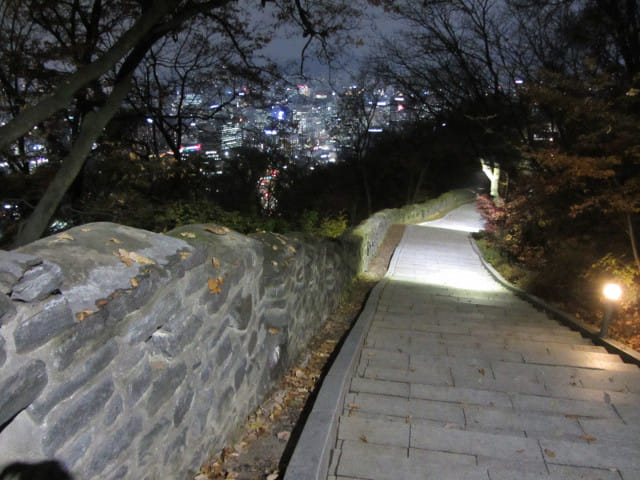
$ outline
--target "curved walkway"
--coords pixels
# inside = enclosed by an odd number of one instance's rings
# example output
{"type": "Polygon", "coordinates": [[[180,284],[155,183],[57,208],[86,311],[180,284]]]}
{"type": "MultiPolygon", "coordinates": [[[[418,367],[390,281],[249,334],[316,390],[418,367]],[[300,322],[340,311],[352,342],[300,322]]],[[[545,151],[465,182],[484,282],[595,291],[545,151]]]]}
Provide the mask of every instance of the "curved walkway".
{"type": "Polygon", "coordinates": [[[481,228],[479,216],[469,204],[436,221],[407,227],[384,280],[377,285],[322,386],[285,475],[286,480],[321,479],[337,480],[370,479],[504,480],[573,479],[631,480],[640,478],[640,370],[551,319],[501,286],[486,271],[469,243],[468,232],[481,228]]]}

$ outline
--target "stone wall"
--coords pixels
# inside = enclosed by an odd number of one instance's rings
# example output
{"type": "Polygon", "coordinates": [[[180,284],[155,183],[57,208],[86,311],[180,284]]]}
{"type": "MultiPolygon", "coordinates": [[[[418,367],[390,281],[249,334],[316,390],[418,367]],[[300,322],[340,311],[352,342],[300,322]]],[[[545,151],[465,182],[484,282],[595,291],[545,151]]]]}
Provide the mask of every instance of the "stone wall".
{"type": "Polygon", "coordinates": [[[383,211],[336,241],[262,233],[247,237],[215,225],[189,225],[161,235],[110,223],[88,224],[10,252],[0,251],[0,469],[13,462],[34,462],[56,459],[78,479],[138,478],[143,479],[185,478],[220,450],[288,368],[337,303],[350,280],[367,266],[383,239],[389,224],[422,220],[470,200],[469,192],[456,192],[411,209],[383,211]]]}

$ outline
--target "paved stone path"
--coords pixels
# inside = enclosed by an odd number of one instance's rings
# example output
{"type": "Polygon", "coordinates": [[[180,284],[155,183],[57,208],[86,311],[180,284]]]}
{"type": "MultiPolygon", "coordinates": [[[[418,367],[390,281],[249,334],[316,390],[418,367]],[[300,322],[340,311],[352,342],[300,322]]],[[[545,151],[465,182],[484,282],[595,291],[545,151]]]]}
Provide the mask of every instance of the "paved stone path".
{"type": "Polygon", "coordinates": [[[409,226],[393,258],[380,294],[373,298],[372,315],[352,378],[346,380],[347,391],[338,408],[337,435],[333,434],[328,480],[366,479],[507,480],[569,479],[640,480],[640,369],[624,362],[538,311],[502,287],[485,271],[470,244],[467,232],[479,226],[479,217],[469,205],[428,226],[409,226]]]}

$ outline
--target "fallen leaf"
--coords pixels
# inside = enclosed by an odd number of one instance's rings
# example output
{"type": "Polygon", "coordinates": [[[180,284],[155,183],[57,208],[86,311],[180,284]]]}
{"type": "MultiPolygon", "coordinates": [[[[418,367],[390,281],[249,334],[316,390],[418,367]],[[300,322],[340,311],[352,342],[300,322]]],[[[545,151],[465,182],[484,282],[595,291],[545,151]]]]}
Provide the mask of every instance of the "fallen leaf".
{"type": "Polygon", "coordinates": [[[87,309],[85,309],[80,312],[76,313],[76,317],[79,322],[81,322],[94,313],[96,313],[94,311],[87,309]]]}
{"type": "Polygon", "coordinates": [[[359,437],[360,440],[365,443],[368,443],[367,437],[363,434],[362,433],[359,437]]]}
{"type": "Polygon", "coordinates": [[[117,252],[114,252],[114,255],[119,257],[121,261],[129,267],[135,262],[141,264],[155,264],[156,262],[135,252],[130,252],[124,249],[120,248],[117,252]]]}
{"type": "Polygon", "coordinates": [[[95,302],[96,304],[96,306],[101,307],[106,305],[110,302],[106,299],[100,299],[95,302]]]}
{"type": "Polygon", "coordinates": [[[277,473],[270,473],[266,478],[266,480],[277,480],[279,478],[279,474],[277,473]]]}
{"type": "Polygon", "coordinates": [[[304,372],[300,369],[296,369],[295,372],[295,377],[297,378],[301,378],[305,376],[304,372]]]}
{"type": "Polygon", "coordinates": [[[482,375],[484,376],[485,374],[485,369],[481,368],[477,370],[479,371],[478,372],[482,375]]]}
{"type": "Polygon", "coordinates": [[[569,414],[565,414],[565,417],[571,419],[578,419],[579,417],[577,415],[569,414]]]}
{"type": "Polygon", "coordinates": [[[219,269],[220,267],[220,263],[218,259],[214,257],[212,259],[212,264],[215,269],[219,269]]]}
{"type": "Polygon", "coordinates": [[[74,237],[69,234],[65,232],[56,235],[56,239],[63,240],[68,240],[72,241],[75,240],[74,237]]]}
{"type": "Polygon", "coordinates": [[[353,403],[351,403],[347,405],[349,409],[350,408],[352,409],[356,409],[360,408],[357,404],[353,403]]]}
{"type": "Polygon", "coordinates": [[[128,266],[126,267],[131,267],[133,263],[133,261],[130,257],[121,255],[119,252],[113,252],[113,255],[117,257],[119,257],[120,261],[126,264],[128,266]]]}
{"type": "Polygon", "coordinates": [[[548,449],[544,449],[544,451],[547,456],[551,458],[554,458],[555,456],[555,452],[552,452],[554,451],[548,449]]]}
{"type": "Polygon", "coordinates": [[[196,237],[195,233],[189,232],[184,232],[180,233],[181,236],[187,238],[196,238],[196,237]]]}
{"type": "Polygon", "coordinates": [[[273,266],[277,267],[278,266],[278,262],[276,261],[272,261],[273,266]]]}
{"type": "Polygon", "coordinates": [[[115,238],[110,238],[105,244],[109,245],[107,244],[111,243],[119,244],[122,242],[115,238]]]}
{"type": "Polygon", "coordinates": [[[581,437],[588,443],[592,443],[596,441],[597,439],[597,438],[587,434],[585,434],[581,437]]]}
{"type": "Polygon", "coordinates": [[[284,441],[288,441],[291,435],[291,432],[287,431],[282,431],[277,434],[278,441],[279,440],[284,441]]]}
{"type": "Polygon", "coordinates": [[[211,293],[221,293],[221,287],[225,280],[221,277],[216,278],[209,278],[208,283],[208,287],[211,293]]]}
{"type": "Polygon", "coordinates": [[[91,231],[91,228],[82,228],[81,231],[83,232],[87,232],[91,231]]]}
{"type": "Polygon", "coordinates": [[[221,226],[214,226],[212,227],[206,227],[205,230],[212,233],[219,235],[225,235],[230,231],[227,227],[221,226]]]}
{"type": "Polygon", "coordinates": [[[133,259],[136,262],[140,264],[155,264],[156,262],[135,252],[129,252],[129,257],[133,259]]]}
{"type": "Polygon", "coordinates": [[[275,334],[279,333],[279,330],[275,328],[270,328],[268,329],[269,333],[275,334]]]}
{"type": "Polygon", "coordinates": [[[517,452],[515,453],[524,453],[525,451],[525,449],[520,449],[515,451],[517,452]]]}
{"type": "Polygon", "coordinates": [[[135,278],[131,278],[130,280],[131,286],[135,288],[139,286],[138,282],[135,278]]]}
{"type": "Polygon", "coordinates": [[[181,251],[180,253],[181,257],[181,260],[185,260],[187,257],[191,255],[191,252],[185,251],[181,251]]]}
{"type": "Polygon", "coordinates": [[[277,251],[278,250],[278,246],[277,245],[273,245],[272,248],[272,249],[277,251]]]}

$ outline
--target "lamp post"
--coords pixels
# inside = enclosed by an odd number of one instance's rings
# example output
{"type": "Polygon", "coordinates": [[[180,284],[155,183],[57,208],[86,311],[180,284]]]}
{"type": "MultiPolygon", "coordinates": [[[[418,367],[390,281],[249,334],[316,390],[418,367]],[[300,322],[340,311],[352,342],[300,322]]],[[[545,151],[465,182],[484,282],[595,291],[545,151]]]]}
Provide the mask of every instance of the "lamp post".
{"type": "Polygon", "coordinates": [[[615,306],[622,296],[622,288],[618,285],[613,283],[609,283],[604,286],[603,291],[605,307],[605,313],[599,336],[603,337],[607,336],[610,323],[615,310],[615,306]]]}

